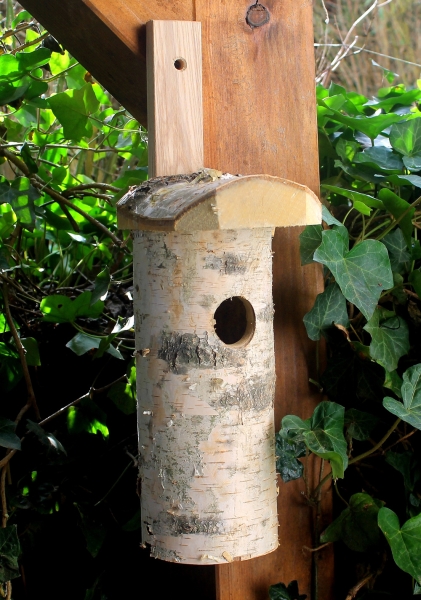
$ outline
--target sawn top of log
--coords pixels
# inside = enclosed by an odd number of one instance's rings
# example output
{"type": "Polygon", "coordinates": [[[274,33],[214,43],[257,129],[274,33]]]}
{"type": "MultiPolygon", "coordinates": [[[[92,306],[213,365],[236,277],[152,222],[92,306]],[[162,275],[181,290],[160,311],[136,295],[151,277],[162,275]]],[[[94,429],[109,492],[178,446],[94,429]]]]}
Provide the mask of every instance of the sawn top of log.
{"type": "Polygon", "coordinates": [[[315,194],[305,186],[277,177],[266,175],[233,175],[209,169],[203,169],[197,173],[154,178],[139,186],[133,187],[117,204],[118,225],[120,229],[187,232],[205,230],[247,229],[251,228],[300,226],[321,223],[321,203],[315,194]]]}

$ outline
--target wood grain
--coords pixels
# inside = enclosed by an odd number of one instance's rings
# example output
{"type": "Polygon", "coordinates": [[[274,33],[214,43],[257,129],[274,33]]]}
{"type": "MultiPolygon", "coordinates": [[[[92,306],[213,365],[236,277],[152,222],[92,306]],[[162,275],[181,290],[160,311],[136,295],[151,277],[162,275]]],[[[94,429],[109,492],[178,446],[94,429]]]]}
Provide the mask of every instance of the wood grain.
{"type": "MultiPolygon", "coordinates": [[[[263,3],[270,12],[270,21],[260,28],[250,29],[245,20],[247,10],[252,3],[244,0],[196,0],[196,18],[203,22],[205,166],[241,174],[265,173],[282,177],[304,184],[317,193],[319,184],[317,132],[315,106],[312,10],[312,0],[268,0],[263,3]]],[[[315,346],[307,337],[301,319],[311,307],[315,297],[323,288],[320,269],[313,264],[301,269],[299,258],[298,228],[277,229],[273,244],[274,260],[275,343],[277,376],[276,393],[276,428],[285,414],[294,413],[307,418],[320,398],[310,387],[308,379],[315,371],[315,346]]],[[[302,546],[313,546],[311,535],[314,515],[302,496],[303,486],[300,482],[281,483],[278,507],[280,547],[277,551],[257,559],[217,567],[217,600],[267,600],[269,585],[298,579],[301,593],[311,598],[312,555],[302,553],[302,546]]],[[[323,571],[324,587],[319,589],[319,598],[326,600],[332,597],[332,561],[330,556],[323,571]]]]}
{"type": "Polygon", "coordinates": [[[189,178],[160,177],[155,180],[148,180],[144,185],[131,190],[117,203],[118,228],[127,230],[172,231],[184,232],[270,228],[322,224],[321,204],[317,196],[306,187],[297,183],[267,175],[234,176],[217,171],[204,169],[199,173],[193,173],[189,178]]]}
{"type": "Polygon", "coordinates": [[[149,177],[171,175],[195,172],[203,166],[203,129],[201,26],[199,22],[167,21],[159,21],[147,22],[147,61],[148,107],[149,159],[149,177]]]}

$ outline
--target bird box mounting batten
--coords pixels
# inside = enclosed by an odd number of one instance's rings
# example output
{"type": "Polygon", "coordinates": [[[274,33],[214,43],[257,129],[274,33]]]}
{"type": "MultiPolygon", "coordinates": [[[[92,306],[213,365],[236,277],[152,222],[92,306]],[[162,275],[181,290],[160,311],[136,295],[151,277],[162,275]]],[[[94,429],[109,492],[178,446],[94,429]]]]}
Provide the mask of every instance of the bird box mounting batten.
{"type": "Polygon", "coordinates": [[[256,557],[272,551],[278,546],[273,406],[275,379],[274,361],[271,239],[274,227],[321,223],[320,202],[306,187],[274,177],[264,176],[234,176],[206,170],[198,173],[151,180],[129,192],[118,204],[118,227],[134,230],[134,272],[138,413],[143,541],[150,544],[154,556],[165,560],[195,564],[215,564],[256,557]]]}

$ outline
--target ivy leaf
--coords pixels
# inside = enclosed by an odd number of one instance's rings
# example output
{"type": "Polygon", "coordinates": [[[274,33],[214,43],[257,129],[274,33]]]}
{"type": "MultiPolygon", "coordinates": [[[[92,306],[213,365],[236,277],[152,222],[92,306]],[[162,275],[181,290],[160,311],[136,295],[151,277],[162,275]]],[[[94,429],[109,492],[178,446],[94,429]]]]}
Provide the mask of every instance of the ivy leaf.
{"type": "Polygon", "coordinates": [[[402,158],[390,149],[383,146],[377,147],[375,146],[366,148],[363,152],[359,152],[354,158],[355,162],[372,164],[382,169],[389,171],[402,171],[403,167],[402,158]]]}
{"type": "Polygon", "coordinates": [[[17,533],[17,525],[12,525],[0,529],[0,583],[4,583],[20,576],[18,560],[21,550],[19,539],[17,533]]]}
{"type": "Polygon", "coordinates": [[[20,154],[23,160],[28,168],[30,173],[37,173],[38,171],[38,167],[36,163],[32,157],[29,147],[27,143],[24,143],[20,151],[20,154]]]}
{"type": "Polygon", "coordinates": [[[398,516],[390,509],[383,507],[378,514],[378,524],[390,545],[395,563],[404,571],[412,576],[420,585],[421,581],[421,555],[419,549],[421,545],[421,514],[406,521],[401,529],[398,516]]]}
{"type": "MultiPolygon", "coordinates": [[[[352,129],[364,133],[372,140],[378,137],[380,133],[394,123],[402,120],[402,116],[393,113],[387,114],[376,115],[372,117],[363,116],[355,117],[351,117],[344,115],[340,112],[331,108],[330,107],[330,112],[334,115],[333,120],[348,126],[352,129]]],[[[324,104],[323,100],[319,100],[319,103],[324,104]]]]}
{"type": "Polygon", "coordinates": [[[401,453],[390,451],[386,453],[385,461],[400,473],[401,473],[404,479],[404,484],[406,489],[411,492],[414,490],[415,484],[419,481],[421,473],[419,467],[419,463],[412,452],[406,451],[401,453]]]}
{"type": "Polygon", "coordinates": [[[41,195],[31,184],[29,179],[25,177],[16,177],[9,188],[11,193],[8,200],[21,224],[31,228],[35,225],[35,217],[34,200],[38,199],[41,195]]]}
{"type": "MultiPolygon", "coordinates": [[[[109,341],[109,336],[105,337],[96,337],[79,332],[66,344],[66,347],[73,351],[78,357],[94,349],[99,349],[102,342],[101,353],[107,353],[114,357],[122,360],[124,358],[121,354],[109,341]]],[[[100,358],[100,355],[95,357],[100,358]]]]}
{"type": "Polygon", "coordinates": [[[380,209],[384,210],[384,206],[382,202],[372,196],[355,191],[335,186],[323,184],[322,183],[321,188],[339,194],[349,199],[353,202],[355,207],[355,202],[359,202],[368,207],[373,208],[380,209]]]}
{"type": "Polygon", "coordinates": [[[381,311],[376,309],[373,315],[364,328],[370,334],[372,338],[370,346],[370,356],[388,371],[393,371],[397,368],[399,359],[409,352],[410,347],[408,326],[403,318],[396,316],[380,323],[381,315],[381,311]]]}
{"type": "Polygon", "coordinates": [[[421,271],[418,269],[414,269],[409,276],[409,281],[413,287],[420,299],[421,297],[421,271]]]}
{"type": "Polygon", "coordinates": [[[24,346],[26,353],[25,357],[26,361],[29,366],[41,366],[41,362],[40,358],[38,345],[37,341],[33,338],[21,338],[22,345],[24,346]]]}
{"type": "Polygon", "coordinates": [[[58,452],[61,452],[67,455],[66,451],[61,443],[54,435],[49,432],[45,431],[39,424],[27,419],[27,427],[28,431],[34,433],[40,442],[47,447],[52,448],[58,452]]]}
{"type": "Polygon", "coordinates": [[[92,134],[92,126],[89,121],[89,116],[97,111],[99,107],[99,102],[96,97],[91,84],[87,84],[79,89],[72,89],[55,95],[49,98],[49,105],[54,114],[63,127],[63,134],[65,138],[78,141],[85,137],[89,138],[92,134]]]}
{"type": "Polygon", "coordinates": [[[322,243],[314,255],[314,260],[327,266],[334,276],[344,296],[361,311],[367,320],[371,318],[383,289],[390,289],[393,285],[393,277],[387,250],[383,244],[376,240],[366,240],[357,245],[350,251],[344,239],[338,231],[330,230],[322,232],[322,243]]]}
{"type": "Polygon", "coordinates": [[[395,124],[391,127],[389,139],[392,147],[400,153],[406,156],[412,156],[421,153],[421,120],[417,118],[395,124]]]}
{"type": "Polygon", "coordinates": [[[0,417],[0,446],[7,448],[19,450],[21,449],[21,442],[19,437],[15,433],[16,425],[13,421],[0,417]]]}
{"type": "Polygon", "coordinates": [[[117,382],[108,391],[107,395],[122,412],[127,415],[135,413],[137,404],[136,397],[136,367],[132,365],[129,369],[128,378],[128,382],[117,382]]]}
{"type": "Polygon", "coordinates": [[[403,162],[406,168],[411,171],[416,171],[416,172],[421,170],[421,154],[416,154],[418,155],[408,156],[404,156],[403,158],[403,162]]]}
{"type": "Polygon", "coordinates": [[[288,588],[284,583],[279,583],[275,585],[270,586],[269,591],[269,596],[270,600],[306,600],[307,595],[300,595],[299,593],[298,584],[296,580],[289,583],[288,588]]]}
{"type": "Polygon", "coordinates": [[[104,303],[100,301],[95,302],[95,304],[91,305],[92,292],[88,291],[83,293],[74,300],[72,300],[68,297],[63,295],[51,295],[43,298],[40,305],[40,309],[43,314],[44,321],[59,323],[73,322],[78,317],[83,317],[98,318],[102,312],[104,307],[104,303]]]}
{"type": "Polygon", "coordinates": [[[401,229],[397,228],[395,230],[385,236],[382,241],[388,250],[391,266],[393,272],[400,273],[403,269],[404,263],[407,263],[411,259],[404,236],[401,229]]]}
{"type": "Polygon", "coordinates": [[[369,495],[365,493],[357,493],[350,497],[349,507],[343,510],[342,512],[322,534],[320,540],[322,543],[333,542],[341,540],[352,550],[359,552],[366,552],[371,550],[380,543],[381,539],[380,532],[377,522],[378,513],[383,505],[381,501],[373,498],[369,495]]]}
{"type": "Polygon", "coordinates": [[[379,193],[379,197],[383,202],[387,211],[391,213],[398,220],[403,214],[406,213],[404,217],[400,220],[398,225],[404,236],[408,248],[411,249],[411,238],[413,229],[412,220],[415,210],[415,208],[410,209],[410,204],[388,189],[384,188],[379,193]]]}
{"type": "Polygon", "coordinates": [[[318,295],[312,309],[305,315],[303,319],[307,332],[308,337],[312,340],[319,340],[325,329],[331,328],[335,324],[339,324],[345,327],[349,327],[349,321],[345,298],[336,283],[329,285],[324,292],[318,295]]]}
{"type": "Polygon", "coordinates": [[[366,441],[370,436],[379,419],[373,415],[363,411],[353,408],[345,411],[345,425],[347,429],[347,433],[350,437],[359,441],[366,441]]]}
{"type": "Polygon", "coordinates": [[[82,511],[81,507],[75,503],[75,505],[79,513],[80,519],[80,526],[86,542],[86,547],[91,556],[95,558],[98,554],[105,540],[107,529],[93,517],[82,511]]]}
{"type": "Polygon", "coordinates": [[[385,370],[385,380],[383,384],[383,388],[384,387],[391,390],[397,397],[402,398],[402,394],[401,389],[403,382],[397,371],[393,371],[389,372],[385,370]]]}
{"type": "Polygon", "coordinates": [[[406,370],[403,376],[403,384],[401,388],[403,403],[397,401],[390,397],[385,397],[383,401],[383,406],[390,412],[416,428],[421,430],[421,364],[418,364],[406,370]]]}
{"type": "Polygon", "coordinates": [[[311,418],[305,421],[294,415],[287,415],[282,421],[282,428],[289,437],[294,438],[298,441],[304,441],[308,449],[319,457],[330,461],[332,472],[334,478],[342,478],[345,470],[348,464],[347,445],[343,432],[344,426],[344,407],[333,402],[326,401],[322,401],[315,409],[311,418]]]}
{"type": "Polygon", "coordinates": [[[276,470],[280,475],[284,483],[300,478],[303,473],[303,464],[297,459],[306,455],[306,447],[303,441],[296,441],[283,436],[281,431],[276,434],[276,443],[275,447],[276,459],[276,470]]]}
{"type": "Polygon", "coordinates": [[[322,225],[307,225],[303,231],[299,236],[300,244],[300,249],[301,265],[309,264],[313,262],[313,257],[314,253],[319,246],[322,240],[322,225]]]}
{"type": "Polygon", "coordinates": [[[78,434],[84,432],[95,435],[99,432],[103,437],[105,439],[109,437],[109,430],[106,424],[107,418],[106,413],[102,410],[89,398],[89,394],[87,394],[85,398],[80,402],[78,406],[74,406],[70,407],[67,416],[67,425],[68,429],[71,434],[78,434]]]}
{"type": "Polygon", "coordinates": [[[90,304],[91,306],[101,299],[105,300],[105,296],[107,293],[111,280],[110,272],[108,267],[106,266],[97,276],[95,280],[94,288],[91,299],[90,304]]]}

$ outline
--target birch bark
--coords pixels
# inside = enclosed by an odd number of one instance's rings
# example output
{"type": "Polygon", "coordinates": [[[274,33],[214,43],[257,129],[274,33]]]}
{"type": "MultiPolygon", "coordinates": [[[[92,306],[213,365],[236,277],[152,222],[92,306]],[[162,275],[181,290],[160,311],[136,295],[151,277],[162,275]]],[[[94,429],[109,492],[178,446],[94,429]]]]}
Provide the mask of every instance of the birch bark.
{"type": "MultiPolygon", "coordinates": [[[[191,233],[135,231],[134,236],[136,352],[137,357],[138,417],[142,491],[141,511],[143,541],[150,544],[153,556],[166,560],[194,564],[209,564],[256,557],[272,551],[278,546],[273,412],[274,376],[271,228],[257,229],[195,232],[191,233]],[[247,300],[254,310],[248,312],[245,340],[233,345],[224,344],[215,332],[214,314],[219,305],[232,297],[247,300]]],[[[217,326],[218,334],[225,328],[235,327],[237,316],[234,311],[231,319],[217,326]]]]}

